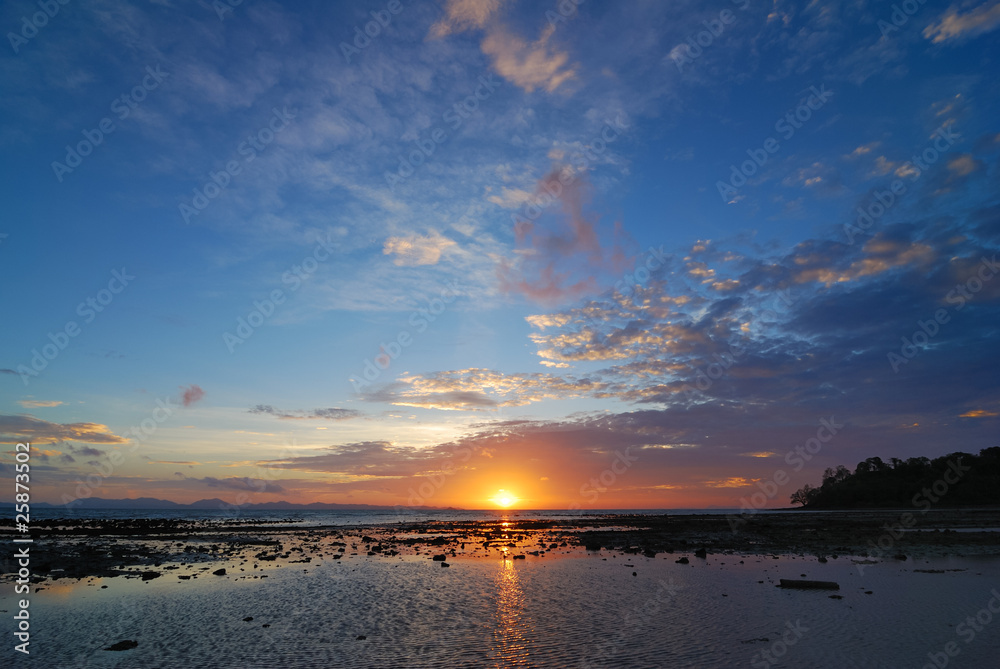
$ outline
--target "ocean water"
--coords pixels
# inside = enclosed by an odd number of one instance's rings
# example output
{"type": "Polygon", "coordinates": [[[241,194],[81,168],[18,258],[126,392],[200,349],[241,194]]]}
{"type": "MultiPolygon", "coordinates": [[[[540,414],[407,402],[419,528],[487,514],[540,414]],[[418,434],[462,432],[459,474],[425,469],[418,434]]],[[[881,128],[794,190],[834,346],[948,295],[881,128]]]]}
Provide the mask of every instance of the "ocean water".
{"type": "Polygon", "coordinates": [[[32,510],[32,514],[41,519],[65,518],[86,519],[130,519],[141,518],[216,521],[236,520],[251,523],[257,520],[267,522],[289,522],[305,526],[351,526],[434,521],[490,521],[524,519],[561,520],[625,514],[678,515],[739,513],[739,509],[693,509],[589,510],[585,512],[562,510],[439,510],[427,511],[401,508],[381,511],[320,511],[200,510],[150,510],[140,509],[108,510],[80,509],[74,510],[41,508],[32,510]]]}
{"type": "MultiPolygon", "coordinates": [[[[386,558],[361,555],[315,564],[270,565],[265,571],[241,572],[239,563],[229,563],[227,576],[215,577],[192,564],[150,582],[120,578],[57,582],[32,596],[32,658],[4,649],[2,665],[60,669],[106,668],[445,667],[922,667],[951,643],[959,652],[948,660],[947,667],[996,667],[1000,651],[1000,612],[988,613],[991,602],[1000,611],[1000,559],[947,558],[869,565],[862,570],[842,556],[823,565],[811,557],[716,555],[684,565],[674,563],[679,554],[653,557],[572,550],[519,560],[482,557],[449,558],[449,569],[422,556],[386,558]],[[804,577],[840,582],[839,592],[778,589],[778,579],[804,577]],[[101,649],[124,638],[139,641],[138,648],[120,653],[101,649]],[[178,580],[175,573],[201,574],[197,579],[178,580]],[[962,621],[978,617],[979,632],[962,621]]],[[[5,587],[0,609],[13,610],[14,601],[5,587]]]]}

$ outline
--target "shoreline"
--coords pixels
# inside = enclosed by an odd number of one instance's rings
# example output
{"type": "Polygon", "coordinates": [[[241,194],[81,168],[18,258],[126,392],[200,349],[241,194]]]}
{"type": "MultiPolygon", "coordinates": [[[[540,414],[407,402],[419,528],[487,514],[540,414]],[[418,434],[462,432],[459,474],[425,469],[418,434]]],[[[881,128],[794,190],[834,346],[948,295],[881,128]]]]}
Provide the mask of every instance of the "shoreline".
{"type": "MultiPolygon", "coordinates": [[[[32,528],[32,583],[41,584],[49,580],[123,576],[151,580],[185,567],[206,571],[219,563],[245,564],[257,572],[267,565],[314,564],[351,558],[374,559],[417,556],[443,561],[463,557],[488,557],[493,559],[554,558],[574,552],[603,550],[624,555],[700,557],[707,553],[751,555],[812,555],[822,559],[848,555],[874,562],[949,556],[1000,556],[1000,509],[970,509],[935,509],[922,513],[906,510],[798,511],[793,513],[658,515],[635,514],[553,519],[514,518],[509,520],[429,521],[347,526],[305,526],[292,522],[264,520],[216,521],[168,519],[52,519],[37,521],[32,528]],[[911,514],[916,521],[904,528],[903,514],[911,514]]],[[[4,563],[1,581],[12,580],[14,568],[4,563]]],[[[5,527],[4,536],[15,534],[5,527]]]]}

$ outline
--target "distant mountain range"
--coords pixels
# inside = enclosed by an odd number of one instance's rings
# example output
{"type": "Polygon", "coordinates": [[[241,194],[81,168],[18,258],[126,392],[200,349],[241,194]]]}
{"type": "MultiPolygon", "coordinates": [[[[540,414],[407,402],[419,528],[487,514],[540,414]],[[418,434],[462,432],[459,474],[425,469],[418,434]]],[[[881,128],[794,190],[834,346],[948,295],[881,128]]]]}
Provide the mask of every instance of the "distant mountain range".
{"type": "MultiPolygon", "coordinates": [[[[73,509],[108,510],[223,510],[232,508],[233,504],[217,498],[200,500],[189,504],[182,504],[167,500],[146,497],[131,499],[108,499],[92,497],[78,500],[73,505],[73,509]]],[[[246,511],[395,511],[398,507],[361,504],[312,503],[308,504],[300,504],[283,501],[239,505],[239,509],[246,511]]],[[[414,506],[405,508],[413,510],[446,511],[460,510],[453,507],[414,506]]],[[[41,502],[35,502],[30,505],[37,509],[43,508],[52,509],[62,508],[66,506],[41,502]]],[[[12,508],[14,503],[0,503],[0,508],[12,508]]]]}

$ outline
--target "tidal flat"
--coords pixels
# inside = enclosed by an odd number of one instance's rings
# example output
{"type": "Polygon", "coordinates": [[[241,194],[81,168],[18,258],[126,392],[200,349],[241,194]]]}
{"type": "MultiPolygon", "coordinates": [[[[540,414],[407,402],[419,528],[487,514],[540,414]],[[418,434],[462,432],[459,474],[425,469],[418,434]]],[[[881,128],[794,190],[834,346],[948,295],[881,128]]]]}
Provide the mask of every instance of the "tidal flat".
{"type": "MultiPolygon", "coordinates": [[[[740,524],[725,515],[613,515],[552,520],[521,517],[494,521],[437,521],[354,527],[303,526],[284,522],[127,519],[113,522],[55,518],[36,525],[32,556],[32,657],[14,657],[13,663],[59,667],[797,667],[922,667],[944,656],[952,667],[993,666],[1000,643],[1000,532],[1000,510],[936,510],[905,531],[896,528],[901,511],[755,513],[740,524]],[[838,591],[791,590],[777,587],[781,579],[835,581],[838,591]]],[[[16,607],[10,572],[4,576],[0,610],[6,616],[16,607]]]]}

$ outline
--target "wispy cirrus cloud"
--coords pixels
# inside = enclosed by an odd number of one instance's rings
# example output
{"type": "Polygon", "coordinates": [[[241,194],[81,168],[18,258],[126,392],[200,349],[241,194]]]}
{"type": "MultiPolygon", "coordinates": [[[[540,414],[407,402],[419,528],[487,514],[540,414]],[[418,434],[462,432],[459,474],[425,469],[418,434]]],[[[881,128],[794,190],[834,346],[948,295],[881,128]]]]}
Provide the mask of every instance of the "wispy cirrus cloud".
{"type": "Polygon", "coordinates": [[[351,419],[362,415],[359,411],[340,408],[322,408],[310,410],[281,410],[269,405],[260,404],[248,410],[248,413],[259,415],[269,415],[282,420],[330,420],[334,421],[351,419]]]}

